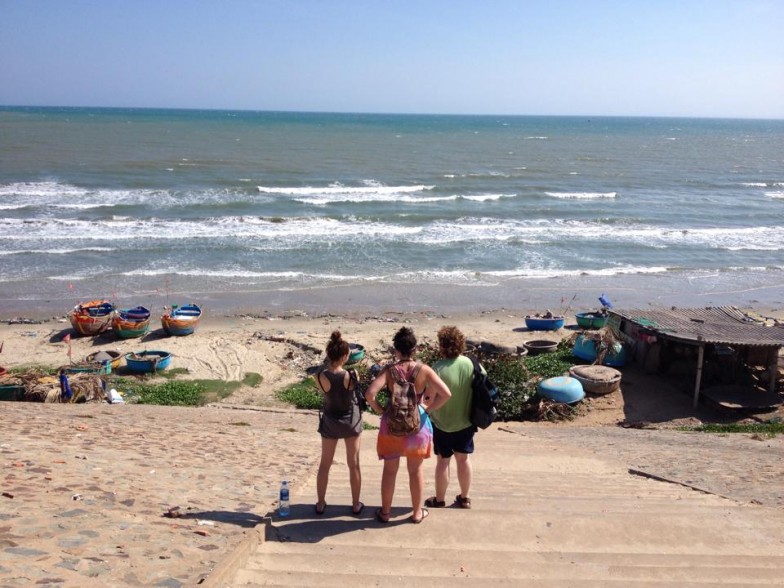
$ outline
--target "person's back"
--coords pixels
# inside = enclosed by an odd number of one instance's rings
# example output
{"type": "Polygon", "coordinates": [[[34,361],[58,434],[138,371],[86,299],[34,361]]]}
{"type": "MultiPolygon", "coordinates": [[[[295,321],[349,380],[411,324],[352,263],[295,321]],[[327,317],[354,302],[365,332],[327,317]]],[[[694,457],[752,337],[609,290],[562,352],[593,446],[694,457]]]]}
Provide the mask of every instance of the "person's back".
{"type": "Polygon", "coordinates": [[[472,385],[474,369],[472,361],[464,355],[450,359],[440,359],[432,367],[446,384],[452,393],[450,400],[442,407],[431,412],[432,421],[437,428],[446,432],[455,432],[471,427],[470,416],[470,410],[473,392],[472,385]]]}

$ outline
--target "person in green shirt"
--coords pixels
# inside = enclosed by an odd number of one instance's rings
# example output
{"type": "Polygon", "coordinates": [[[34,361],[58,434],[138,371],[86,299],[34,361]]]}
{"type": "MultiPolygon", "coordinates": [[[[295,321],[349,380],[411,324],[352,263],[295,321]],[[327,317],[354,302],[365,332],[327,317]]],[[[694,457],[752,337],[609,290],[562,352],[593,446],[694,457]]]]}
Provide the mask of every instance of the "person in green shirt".
{"type": "Polygon", "coordinates": [[[455,504],[463,508],[471,508],[470,488],[473,474],[470,455],[474,450],[474,435],[477,429],[471,424],[470,415],[472,396],[472,385],[474,369],[472,361],[462,354],[465,350],[465,336],[456,326],[444,326],[438,332],[439,350],[443,358],[433,365],[434,370],[446,384],[452,394],[448,402],[441,407],[430,412],[434,430],[434,450],[437,458],[435,474],[435,482],[436,494],[425,501],[426,506],[438,508],[446,506],[445,498],[450,479],[450,464],[454,454],[460,492],[455,499],[455,504]]]}

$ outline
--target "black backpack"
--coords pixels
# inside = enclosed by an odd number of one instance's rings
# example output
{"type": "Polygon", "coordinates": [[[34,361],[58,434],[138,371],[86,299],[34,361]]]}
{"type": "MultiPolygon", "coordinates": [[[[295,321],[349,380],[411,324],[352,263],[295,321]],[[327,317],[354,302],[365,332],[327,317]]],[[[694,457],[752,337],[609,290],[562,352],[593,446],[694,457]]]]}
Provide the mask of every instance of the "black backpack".
{"type": "Polygon", "coordinates": [[[478,362],[474,357],[471,358],[474,368],[474,373],[472,383],[472,388],[473,392],[471,405],[470,420],[473,425],[478,428],[483,429],[487,428],[495,419],[497,415],[497,408],[499,401],[499,395],[496,387],[482,371],[478,362]]]}

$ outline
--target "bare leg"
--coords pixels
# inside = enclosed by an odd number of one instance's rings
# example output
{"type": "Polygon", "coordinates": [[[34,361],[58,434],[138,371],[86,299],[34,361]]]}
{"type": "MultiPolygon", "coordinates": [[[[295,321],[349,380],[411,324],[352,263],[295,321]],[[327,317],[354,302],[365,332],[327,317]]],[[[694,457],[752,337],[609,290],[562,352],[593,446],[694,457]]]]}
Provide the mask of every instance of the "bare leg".
{"type": "Polygon", "coordinates": [[[469,454],[454,452],[457,468],[457,475],[460,487],[460,495],[464,498],[470,498],[470,489],[472,481],[472,466],[469,454]]]}
{"type": "Polygon", "coordinates": [[[346,459],[349,470],[350,482],[352,497],[352,509],[355,513],[359,507],[360,502],[361,484],[360,455],[360,444],[361,434],[353,437],[349,437],[345,439],[346,449],[346,459]]]}
{"type": "Polygon", "coordinates": [[[384,514],[390,513],[394,494],[396,478],[399,467],[399,458],[389,459],[384,461],[384,465],[382,473],[381,490],[382,505],[381,508],[384,514]]]}
{"type": "Polygon", "coordinates": [[[450,477],[450,469],[451,457],[444,458],[436,455],[437,459],[435,473],[435,479],[436,499],[439,501],[444,501],[448,486],[450,477]]]}
{"type": "Polygon", "coordinates": [[[329,474],[330,469],[333,462],[335,452],[338,440],[322,437],[322,449],[321,458],[317,475],[317,506],[321,509],[326,504],[325,497],[328,484],[329,474]]]}
{"type": "Polygon", "coordinates": [[[415,519],[421,519],[423,515],[422,511],[423,501],[424,481],[423,458],[417,458],[409,457],[407,460],[407,467],[409,475],[409,484],[412,502],[412,517],[415,519]]]}

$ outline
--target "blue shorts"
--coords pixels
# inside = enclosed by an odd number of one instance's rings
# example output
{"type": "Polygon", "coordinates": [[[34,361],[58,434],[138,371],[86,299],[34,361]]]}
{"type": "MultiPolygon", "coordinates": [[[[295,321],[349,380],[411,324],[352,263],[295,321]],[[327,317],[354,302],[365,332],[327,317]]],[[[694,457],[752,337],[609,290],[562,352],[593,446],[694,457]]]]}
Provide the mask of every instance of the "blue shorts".
{"type": "Polygon", "coordinates": [[[466,454],[471,454],[474,450],[474,442],[473,440],[476,428],[472,426],[456,432],[445,432],[440,430],[434,426],[434,432],[433,436],[434,446],[434,452],[439,456],[443,458],[449,458],[456,452],[466,454]]]}

